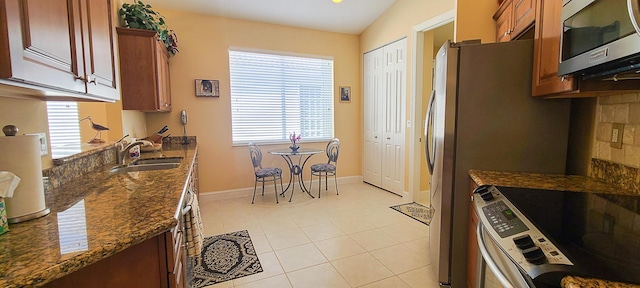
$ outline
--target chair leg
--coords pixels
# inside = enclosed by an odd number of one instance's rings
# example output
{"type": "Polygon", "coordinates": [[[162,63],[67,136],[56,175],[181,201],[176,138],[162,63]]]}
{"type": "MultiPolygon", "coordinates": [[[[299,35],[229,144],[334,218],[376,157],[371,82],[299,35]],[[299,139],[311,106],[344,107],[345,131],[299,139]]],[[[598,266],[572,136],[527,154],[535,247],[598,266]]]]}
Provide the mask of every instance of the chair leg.
{"type": "Polygon", "coordinates": [[[284,195],[284,191],[282,181],[282,175],[280,175],[280,179],[281,187],[282,195],[283,199],[285,197],[284,195]]]}
{"type": "Polygon", "coordinates": [[[257,177],[254,182],[254,188],[252,202],[250,203],[254,204],[255,196],[257,185],[257,177]]]}
{"type": "Polygon", "coordinates": [[[336,195],[339,195],[337,183],[337,173],[334,173],[334,179],[336,190],[336,195]]]}
{"type": "Polygon", "coordinates": [[[328,190],[328,172],[325,172],[325,190],[328,190]]]}
{"type": "Polygon", "coordinates": [[[321,172],[317,174],[318,178],[318,198],[321,198],[321,186],[322,174],[321,172]]]}
{"type": "Polygon", "coordinates": [[[277,187],[276,176],[273,176],[274,188],[275,193],[276,203],[279,204],[278,196],[277,187]]]}
{"type": "Polygon", "coordinates": [[[314,175],[312,171],[310,173],[310,180],[309,189],[310,193],[312,192],[313,178],[314,175]]]}
{"type": "Polygon", "coordinates": [[[265,181],[267,179],[262,178],[262,196],[264,196],[265,181]]]}

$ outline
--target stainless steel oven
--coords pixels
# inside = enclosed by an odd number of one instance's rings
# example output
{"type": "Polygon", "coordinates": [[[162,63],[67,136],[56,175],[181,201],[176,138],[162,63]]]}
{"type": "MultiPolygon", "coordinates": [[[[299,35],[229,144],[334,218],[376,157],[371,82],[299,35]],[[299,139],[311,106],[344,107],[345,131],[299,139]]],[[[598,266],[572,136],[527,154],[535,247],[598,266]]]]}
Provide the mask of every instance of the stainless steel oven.
{"type": "MultiPolygon", "coordinates": [[[[490,270],[504,287],[558,287],[562,278],[568,275],[599,278],[613,281],[640,284],[640,227],[636,227],[640,220],[640,196],[603,194],[487,186],[482,186],[477,189],[473,200],[480,222],[477,235],[479,248],[482,258],[480,273],[490,270]]],[[[481,282],[478,287],[485,287],[481,282]]]]}
{"type": "Polygon", "coordinates": [[[585,78],[602,76],[640,69],[640,39],[638,21],[640,14],[637,0],[564,0],[561,19],[562,25],[559,71],[559,76],[578,72],[585,78]]]}

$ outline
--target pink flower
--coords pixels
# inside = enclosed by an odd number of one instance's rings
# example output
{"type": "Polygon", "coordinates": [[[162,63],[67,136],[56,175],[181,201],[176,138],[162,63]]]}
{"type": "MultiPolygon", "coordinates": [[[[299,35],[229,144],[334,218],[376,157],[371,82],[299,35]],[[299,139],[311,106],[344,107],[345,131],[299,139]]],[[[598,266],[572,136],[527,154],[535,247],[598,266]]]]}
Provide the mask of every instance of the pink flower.
{"type": "Polygon", "coordinates": [[[296,142],[301,140],[301,136],[300,135],[296,135],[294,130],[293,134],[290,134],[290,140],[294,146],[296,143],[296,142]]]}

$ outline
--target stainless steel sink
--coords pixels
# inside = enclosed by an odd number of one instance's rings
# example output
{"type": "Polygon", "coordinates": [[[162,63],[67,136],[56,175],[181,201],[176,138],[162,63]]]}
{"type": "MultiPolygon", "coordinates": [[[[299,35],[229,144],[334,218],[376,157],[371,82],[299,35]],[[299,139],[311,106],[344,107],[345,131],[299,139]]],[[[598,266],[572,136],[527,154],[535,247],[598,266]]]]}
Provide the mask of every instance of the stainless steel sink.
{"type": "Polygon", "coordinates": [[[143,171],[162,170],[171,169],[179,167],[180,163],[157,163],[155,164],[138,164],[134,165],[118,166],[111,169],[110,168],[110,172],[117,173],[143,171]]]}
{"type": "Polygon", "coordinates": [[[183,157],[163,157],[159,158],[139,159],[131,163],[131,165],[139,165],[154,164],[175,163],[179,163],[182,161],[183,157]]]}

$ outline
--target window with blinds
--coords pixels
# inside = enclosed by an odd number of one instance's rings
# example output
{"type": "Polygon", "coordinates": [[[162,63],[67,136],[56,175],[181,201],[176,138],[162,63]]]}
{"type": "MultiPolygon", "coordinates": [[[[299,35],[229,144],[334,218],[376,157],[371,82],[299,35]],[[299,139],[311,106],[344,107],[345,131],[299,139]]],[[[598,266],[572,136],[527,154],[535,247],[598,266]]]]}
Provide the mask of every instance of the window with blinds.
{"type": "Polygon", "coordinates": [[[78,107],[76,102],[58,101],[47,101],[47,107],[51,150],[53,159],[57,158],[64,157],[81,152],[81,142],[79,121],[78,112],[78,107]]]}
{"type": "Polygon", "coordinates": [[[333,80],[333,60],[324,58],[316,58],[229,50],[232,121],[232,137],[234,145],[242,145],[249,142],[264,143],[276,143],[289,142],[289,134],[294,133],[301,135],[302,141],[323,141],[333,138],[334,133],[333,80]]]}

